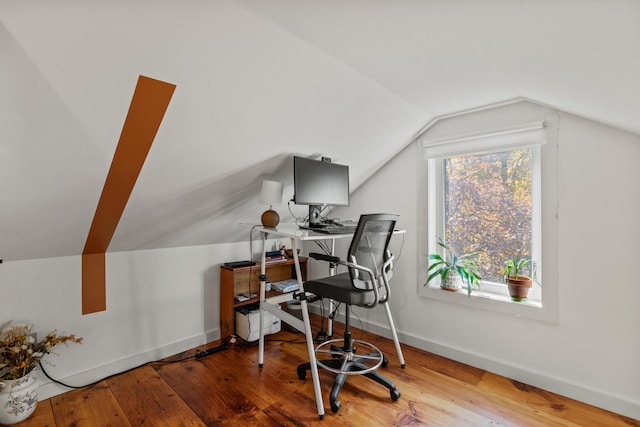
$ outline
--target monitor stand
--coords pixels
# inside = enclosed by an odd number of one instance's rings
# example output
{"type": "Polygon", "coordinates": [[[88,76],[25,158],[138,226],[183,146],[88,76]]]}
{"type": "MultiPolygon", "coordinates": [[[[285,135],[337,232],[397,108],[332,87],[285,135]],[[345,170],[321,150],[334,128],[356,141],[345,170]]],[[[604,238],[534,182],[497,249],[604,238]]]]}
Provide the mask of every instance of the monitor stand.
{"type": "Polygon", "coordinates": [[[308,228],[322,228],[326,226],[323,224],[320,217],[322,206],[320,205],[309,205],[309,213],[308,228]]]}

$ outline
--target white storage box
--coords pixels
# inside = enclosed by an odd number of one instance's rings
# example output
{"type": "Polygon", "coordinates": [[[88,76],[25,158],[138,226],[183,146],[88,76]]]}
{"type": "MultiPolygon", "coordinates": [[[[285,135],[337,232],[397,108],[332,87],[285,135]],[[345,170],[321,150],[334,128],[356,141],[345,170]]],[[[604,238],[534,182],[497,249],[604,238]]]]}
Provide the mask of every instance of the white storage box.
{"type": "MultiPolygon", "coordinates": [[[[235,314],[236,334],[245,340],[251,342],[259,339],[259,309],[244,313],[236,310],[235,314]]],[[[264,334],[266,335],[280,332],[281,328],[281,320],[269,312],[265,311],[263,315],[263,320],[264,334]]]]}

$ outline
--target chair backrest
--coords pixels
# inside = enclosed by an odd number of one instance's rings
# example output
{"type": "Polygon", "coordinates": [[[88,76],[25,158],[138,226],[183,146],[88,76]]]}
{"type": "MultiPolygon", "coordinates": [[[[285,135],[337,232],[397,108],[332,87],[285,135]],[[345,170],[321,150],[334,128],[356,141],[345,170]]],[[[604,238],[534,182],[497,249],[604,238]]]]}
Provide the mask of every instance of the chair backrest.
{"type": "MultiPolygon", "coordinates": [[[[367,214],[361,216],[348,251],[348,260],[353,263],[370,269],[374,274],[376,282],[380,282],[383,275],[383,267],[389,256],[388,249],[388,245],[394,230],[398,215],[394,214],[367,214]]],[[[360,289],[372,289],[374,285],[371,283],[371,279],[369,275],[362,271],[354,268],[349,268],[349,272],[354,286],[360,289]]],[[[378,287],[382,283],[377,283],[378,287]]]]}

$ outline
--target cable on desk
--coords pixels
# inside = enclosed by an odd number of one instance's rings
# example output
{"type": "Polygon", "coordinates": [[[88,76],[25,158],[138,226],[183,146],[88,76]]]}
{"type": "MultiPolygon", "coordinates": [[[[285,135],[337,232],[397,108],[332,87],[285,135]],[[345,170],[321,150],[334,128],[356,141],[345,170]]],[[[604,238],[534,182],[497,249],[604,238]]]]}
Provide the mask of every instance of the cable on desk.
{"type": "Polygon", "coordinates": [[[331,250],[325,241],[321,240],[314,240],[314,241],[318,247],[319,246],[323,252],[327,255],[332,255],[331,250]]]}

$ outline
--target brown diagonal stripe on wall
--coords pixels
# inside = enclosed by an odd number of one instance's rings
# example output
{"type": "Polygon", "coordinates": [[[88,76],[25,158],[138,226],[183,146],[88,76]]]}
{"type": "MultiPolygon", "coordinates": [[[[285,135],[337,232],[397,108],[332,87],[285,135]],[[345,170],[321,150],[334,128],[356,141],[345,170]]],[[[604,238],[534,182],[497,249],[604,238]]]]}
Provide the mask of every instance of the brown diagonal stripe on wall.
{"type": "Polygon", "coordinates": [[[93,220],[85,245],[82,258],[82,313],[87,314],[106,310],[106,278],[105,255],[109,245],[158,130],[175,89],[175,85],[143,76],[139,76],[130,106],[114,156],[93,220]]]}

